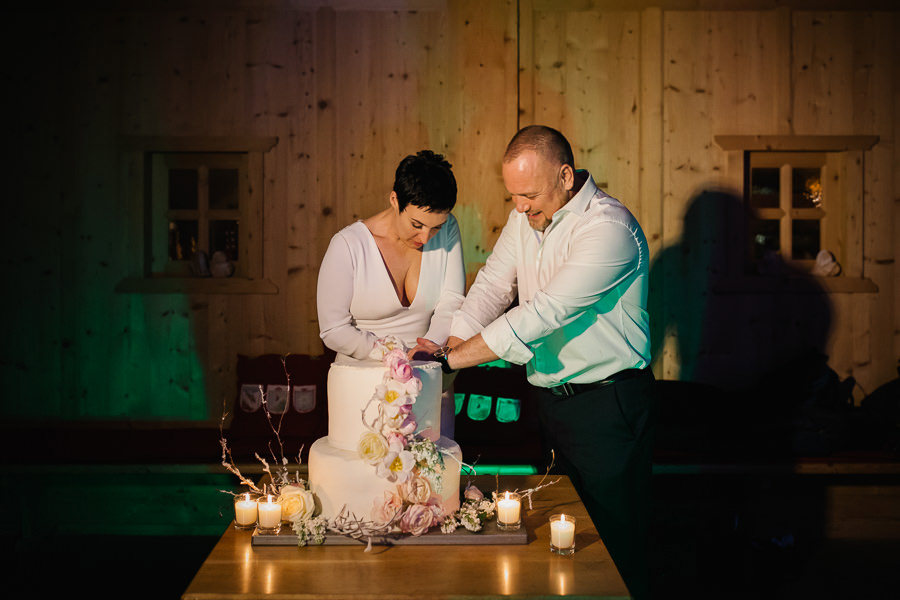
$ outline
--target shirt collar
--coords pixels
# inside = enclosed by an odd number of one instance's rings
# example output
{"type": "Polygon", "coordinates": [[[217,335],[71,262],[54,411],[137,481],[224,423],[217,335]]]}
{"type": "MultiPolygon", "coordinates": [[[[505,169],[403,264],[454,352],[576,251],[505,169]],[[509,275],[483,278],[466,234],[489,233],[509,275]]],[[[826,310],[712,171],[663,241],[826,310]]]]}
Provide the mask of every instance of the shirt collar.
{"type": "Polygon", "coordinates": [[[599,191],[590,173],[585,170],[576,170],[576,177],[584,174],[586,178],[581,188],[558,212],[566,211],[578,215],[583,214],[587,209],[591,200],[599,191]]]}

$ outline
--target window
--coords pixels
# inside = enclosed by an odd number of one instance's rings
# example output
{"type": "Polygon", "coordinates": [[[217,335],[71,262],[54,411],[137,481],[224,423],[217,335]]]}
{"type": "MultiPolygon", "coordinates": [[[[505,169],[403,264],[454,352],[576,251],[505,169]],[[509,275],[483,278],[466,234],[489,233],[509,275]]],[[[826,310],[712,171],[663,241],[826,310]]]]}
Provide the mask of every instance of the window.
{"type": "Polygon", "coordinates": [[[250,227],[248,215],[249,210],[247,159],[247,153],[151,153],[152,186],[152,207],[150,272],[154,274],[190,276],[199,268],[204,268],[193,257],[202,252],[209,259],[218,253],[232,266],[234,276],[250,276],[248,254],[252,242],[247,237],[250,227]]]}
{"type": "Polygon", "coordinates": [[[754,264],[764,260],[767,254],[774,253],[787,261],[811,270],[817,255],[822,248],[835,252],[828,242],[831,236],[826,235],[826,218],[829,195],[825,191],[828,169],[827,153],[782,152],[747,152],[747,175],[745,179],[745,196],[748,212],[749,259],[754,264]]]}
{"type": "Polygon", "coordinates": [[[841,276],[822,276],[819,280],[823,288],[832,292],[870,292],[878,290],[864,273],[864,156],[880,139],[876,136],[849,136],[717,135],[714,142],[727,153],[725,176],[738,190],[742,189],[746,215],[742,234],[733,236],[735,243],[727,258],[729,275],[716,290],[726,293],[766,292],[790,283],[777,278],[756,277],[760,275],[779,273],[767,269],[766,259],[776,258],[789,264],[796,270],[812,271],[819,250],[829,250],[839,267],[829,272],[841,276]]]}
{"type": "Polygon", "coordinates": [[[134,273],[120,282],[116,288],[120,293],[277,293],[277,286],[264,278],[262,249],[263,229],[263,155],[277,143],[277,138],[235,137],[156,137],[126,136],[121,138],[125,202],[129,215],[126,235],[143,243],[133,245],[137,253],[134,273]]]}

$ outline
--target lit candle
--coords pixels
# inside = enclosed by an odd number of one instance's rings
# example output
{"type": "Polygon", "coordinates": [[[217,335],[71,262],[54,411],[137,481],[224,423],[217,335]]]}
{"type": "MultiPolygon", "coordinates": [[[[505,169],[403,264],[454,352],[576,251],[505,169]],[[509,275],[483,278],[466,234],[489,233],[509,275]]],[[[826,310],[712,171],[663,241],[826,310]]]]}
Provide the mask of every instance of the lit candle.
{"type": "Polygon", "coordinates": [[[564,550],[568,550],[574,548],[574,543],[575,525],[573,517],[563,514],[555,515],[550,519],[551,535],[551,546],[557,549],[564,550]]]}
{"type": "Polygon", "coordinates": [[[281,525],[281,506],[272,495],[268,495],[264,498],[260,498],[258,502],[258,525],[261,530],[279,530],[281,525]]]}
{"type": "Polygon", "coordinates": [[[250,493],[246,493],[235,496],[234,508],[235,512],[235,522],[237,527],[242,529],[251,528],[256,525],[257,517],[257,503],[255,497],[250,493]]]}
{"type": "Polygon", "coordinates": [[[497,514],[498,524],[501,529],[518,529],[520,521],[520,511],[521,507],[520,498],[518,494],[507,491],[502,498],[497,501],[497,514]]]}

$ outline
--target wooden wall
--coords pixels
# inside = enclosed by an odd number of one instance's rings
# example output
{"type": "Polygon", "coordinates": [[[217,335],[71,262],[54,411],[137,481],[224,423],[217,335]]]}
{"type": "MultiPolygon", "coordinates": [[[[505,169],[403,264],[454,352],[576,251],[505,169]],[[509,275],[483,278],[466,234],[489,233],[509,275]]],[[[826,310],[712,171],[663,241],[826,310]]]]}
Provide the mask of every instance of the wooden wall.
{"type": "Polygon", "coordinates": [[[0,375],[7,387],[2,414],[10,418],[115,419],[215,422],[232,393],[237,354],[321,353],[314,300],[318,264],[334,231],[385,206],[396,163],[406,154],[428,147],[447,154],[459,181],[459,218],[470,276],[484,262],[511,207],[499,176],[502,149],[520,124],[539,122],[562,128],[574,144],[577,163],[637,214],[647,234],[654,262],[653,318],[657,376],[742,385],[790,357],[821,324],[807,317],[825,311],[829,325],[823,336],[830,365],[843,377],[853,374],[867,392],[895,376],[900,347],[900,315],[896,287],[898,155],[894,150],[900,105],[895,64],[897,13],[859,10],[859,3],[823,2],[824,12],[809,10],[810,1],[774,10],[769,2],[674,2],[382,0],[376,3],[293,0],[188,2],[82,6],[61,13],[19,12],[5,24],[8,88],[18,90],[6,123],[12,139],[20,142],[3,230],[3,262],[9,284],[4,297],[0,375]],[[712,138],[724,134],[811,134],[878,135],[881,141],[865,155],[863,268],[879,292],[818,295],[813,311],[808,297],[773,294],[713,294],[707,282],[729,268],[721,252],[730,235],[713,210],[690,224],[691,207],[721,206],[735,200],[734,163],[712,138]],[[118,282],[141,275],[142,229],[130,195],[136,175],[123,155],[121,136],[186,136],[277,136],[278,142],[264,157],[263,276],[277,288],[277,294],[201,294],[115,293],[118,282]]]}

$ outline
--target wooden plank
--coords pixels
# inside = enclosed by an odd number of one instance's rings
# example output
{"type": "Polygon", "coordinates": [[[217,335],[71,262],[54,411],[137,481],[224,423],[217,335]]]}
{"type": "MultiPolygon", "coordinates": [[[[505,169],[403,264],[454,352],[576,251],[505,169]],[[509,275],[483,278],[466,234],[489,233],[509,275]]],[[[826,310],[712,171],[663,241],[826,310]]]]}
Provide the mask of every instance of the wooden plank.
{"type": "Polygon", "coordinates": [[[713,138],[718,146],[724,150],[771,151],[801,151],[832,152],[871,149],[879,140],[879,136],[875,135],[715,135],[713,138]]]}

